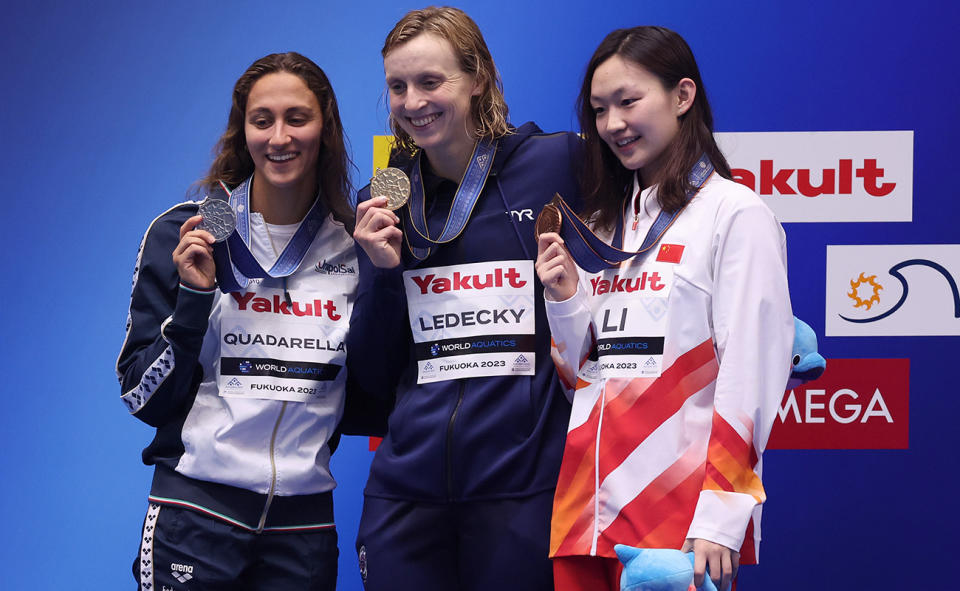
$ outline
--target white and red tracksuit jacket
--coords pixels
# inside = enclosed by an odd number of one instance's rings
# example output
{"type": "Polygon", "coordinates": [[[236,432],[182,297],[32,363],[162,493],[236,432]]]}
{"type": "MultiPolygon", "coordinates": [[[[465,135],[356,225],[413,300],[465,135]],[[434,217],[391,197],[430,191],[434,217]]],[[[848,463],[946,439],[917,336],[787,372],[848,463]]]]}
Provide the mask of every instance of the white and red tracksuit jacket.
{"type": "MultiPolygon", "coordinates": [[[[761,481],[761,457],[787,380],[794,329],[787,282],[784,233],[769,208],[752,191],[714,173],[647,257],[598,274],[580,273],[578,292],[567,301],[546,303],[555,348],[554,357],[565,383],[573,388],[573,407],[555,501],[550,556],[589,555],[613,557],[616,542],[645,547],[679,548],[686,538],[703,538],[740,551],[743,564],[757,562],[760,533],[760,513],[765,494],[761,481]],[[596,348],[599,302],[611,292],[601,281],[659,269],[673,280],[666,298],[662,367],[659,377],[600,378],[576,374],[596,348]]],[[[623,249],[637,251],[660,210],[652,187],[642,191],[639,218],[626,217],[623,249]]]]}

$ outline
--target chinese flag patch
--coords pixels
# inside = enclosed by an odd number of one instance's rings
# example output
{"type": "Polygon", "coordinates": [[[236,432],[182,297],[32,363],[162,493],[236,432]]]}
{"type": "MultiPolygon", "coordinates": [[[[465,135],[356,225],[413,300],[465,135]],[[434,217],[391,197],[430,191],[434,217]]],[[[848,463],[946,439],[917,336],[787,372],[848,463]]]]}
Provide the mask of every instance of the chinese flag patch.
{"type": "Polygon", "coordinates": [[[662,244],[657,255],[656,261],[660,262],[679,263],[684,249],[684,245],[670,244],[662,244]]]}

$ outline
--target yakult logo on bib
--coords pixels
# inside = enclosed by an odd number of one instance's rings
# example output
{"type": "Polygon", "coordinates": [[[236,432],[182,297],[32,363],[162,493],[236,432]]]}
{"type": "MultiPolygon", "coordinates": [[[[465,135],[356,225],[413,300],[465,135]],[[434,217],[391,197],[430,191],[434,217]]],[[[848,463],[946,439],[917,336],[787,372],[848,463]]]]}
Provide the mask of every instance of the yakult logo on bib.
{"type": "Polygon", "coordinates": [[[344,342],[350,310],[350,301],[342,290],[349,289],[341,278],[313,275],[308,287],[295,280],[291,281],[287,293],[277,287],[257,286],[255,290],[240,291],[221,296],[220,333],[220,355],[217,380],[220,396],[318,403],[327,397],[335,381],[340,379],[346,355],[344,342]]]}
{"type": "Polygon", "coordinates": [[[311,302],[303,302],[292,300],[289,304],[281,298],[279,294],[274,294],[272,298],[258,297],[253,292],[245,292],[241,295],[235,292],[230,294],[237,304],[239,311],[251,311],[261,313],[270,313],[302,317],[307,316],[326,317],[331,320],[340,320],[342,316],[338,311],[336,304],[331,300],[322,300],[316,299],[311,302]]]}
{"type": "Polygon", "coordinates": [[[734,180],[757,192],[782,222],[912,221],[913,149],[913,131],[861,131],[856,132],[777,132],[719,133],[715,136],[730,164],[734,180]]]}
{"type": "Polygon", "coordinates": [[[409,317],[418,363],[418,383],[426,383],[443,380],[498,375],[532,375],[534,370],[535,332],[533,261],[497,261],[412,270],[404,273],[404,282],[408,303],[409,317]]]}
{"type": "Polygon", "coordinates": [[[645,271],[633,278],[621,277],[618,273],[608,280],[601,277],[595,277],[590,280],[591,286],[593,291],[593,295],[601,295],[609,293],[628,293],[640,291],[646,291],[657,292],[663,290],[666,286],[660,274],[656,271],[650,272],[645,271]]]}
{"type": "MultiPolygon", "coordinates": [[[[674,279],[674,261],[663,262],[658,259],[638,266],[626,265],[597,274],[588,279],[594,297],[591,302],[593,321],[597,332],[596,357],[584,364],[579,374],[582,379],[590,381],[600,378],[658,377],[661,373],[666,327],[667,303],[674,279]]],[[[671,250],[679,257],[684,247],[672,245],[671,250]]]]}
{"type": "Polygon", "coordinates": [[[420,290],[421,295],[426,295],[428,291],[437,294],[451,291],[472,290],[482,290],[488,288],[500,288],[507,286],[514,288],[522,288],[527,284],[527,280],[522,280],[520,275],[516,268],[512,267],[504,268],[497,267],[492,272],[471,274],[454,271],[450,277],[438,276],[434,273],[419,276],[412,274],[410,278],[420,290]]]}

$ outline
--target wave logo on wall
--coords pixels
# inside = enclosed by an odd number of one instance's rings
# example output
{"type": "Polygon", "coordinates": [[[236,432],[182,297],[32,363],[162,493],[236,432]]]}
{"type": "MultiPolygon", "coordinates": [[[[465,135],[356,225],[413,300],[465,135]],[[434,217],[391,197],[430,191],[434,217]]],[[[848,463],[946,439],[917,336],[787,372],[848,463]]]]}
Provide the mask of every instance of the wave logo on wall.
{"type": "Polygon", "coordinates": [[[830,245],[827,249],[827,275],[826,336],[915,336],[960,335],[960,245],[830,245]]]}

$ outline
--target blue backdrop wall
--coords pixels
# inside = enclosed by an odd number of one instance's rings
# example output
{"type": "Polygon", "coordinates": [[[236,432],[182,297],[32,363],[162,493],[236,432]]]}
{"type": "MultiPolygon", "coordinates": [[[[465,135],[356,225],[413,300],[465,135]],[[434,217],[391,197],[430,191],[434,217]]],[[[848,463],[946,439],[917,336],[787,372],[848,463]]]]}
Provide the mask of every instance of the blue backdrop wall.
{"type": "MultiPolygon", "coordinates": [[[[392,2],[56,2],[6,3],[0,23],[0,83],[4,228],[0,235],[2,263],[0,463],[0,589],[131,589],[130,563],[136,551],[151,471],[140,464],[140,453],[153,431],[129,416],[120,401],[113,365],[121,342],[135,254],[142,232],[153,217],[177,201],[210,164],[210,150],[225,125],[233,82],[253,60],[267,53],[288,50],[303,52],[325,68],[335,87],[362,184],[371,170],[371,137],[387,131],[379,48],[394,22],[415,5],[392,2]]],[[[681,32],[695,50],[709,90],[719,131],[818,131],[913,130],[912,222],[786,223],[794,307],[820,334],[821,351],[829,358],[909,358],[910,434],[907,450],[770,450],[766,455],[763,563],[742,572],[741,589],[806,589],[933,588],[955,578],[944,538],[960,526],[955,507],[959,401],[952,371],[960,346],[957,336],[824,336],[827,244],[958,244],[954,139],[960,128],[960,55],[953,41],[960,15],[953,2],[774,2],[754,0],[737,3],[557,0],[522,2],[466,2],[459,4],[477,20],[499,65],[514,123],[534,119],[547,131],[574,128],[573,102],[587,58],[609,29],[659,23],[681,32]]],[[[360,589],[352,546],[369,456],[366,439],[347,438],[334,458],[338,526],[341,537],[340,589],[360,589]]]]}

